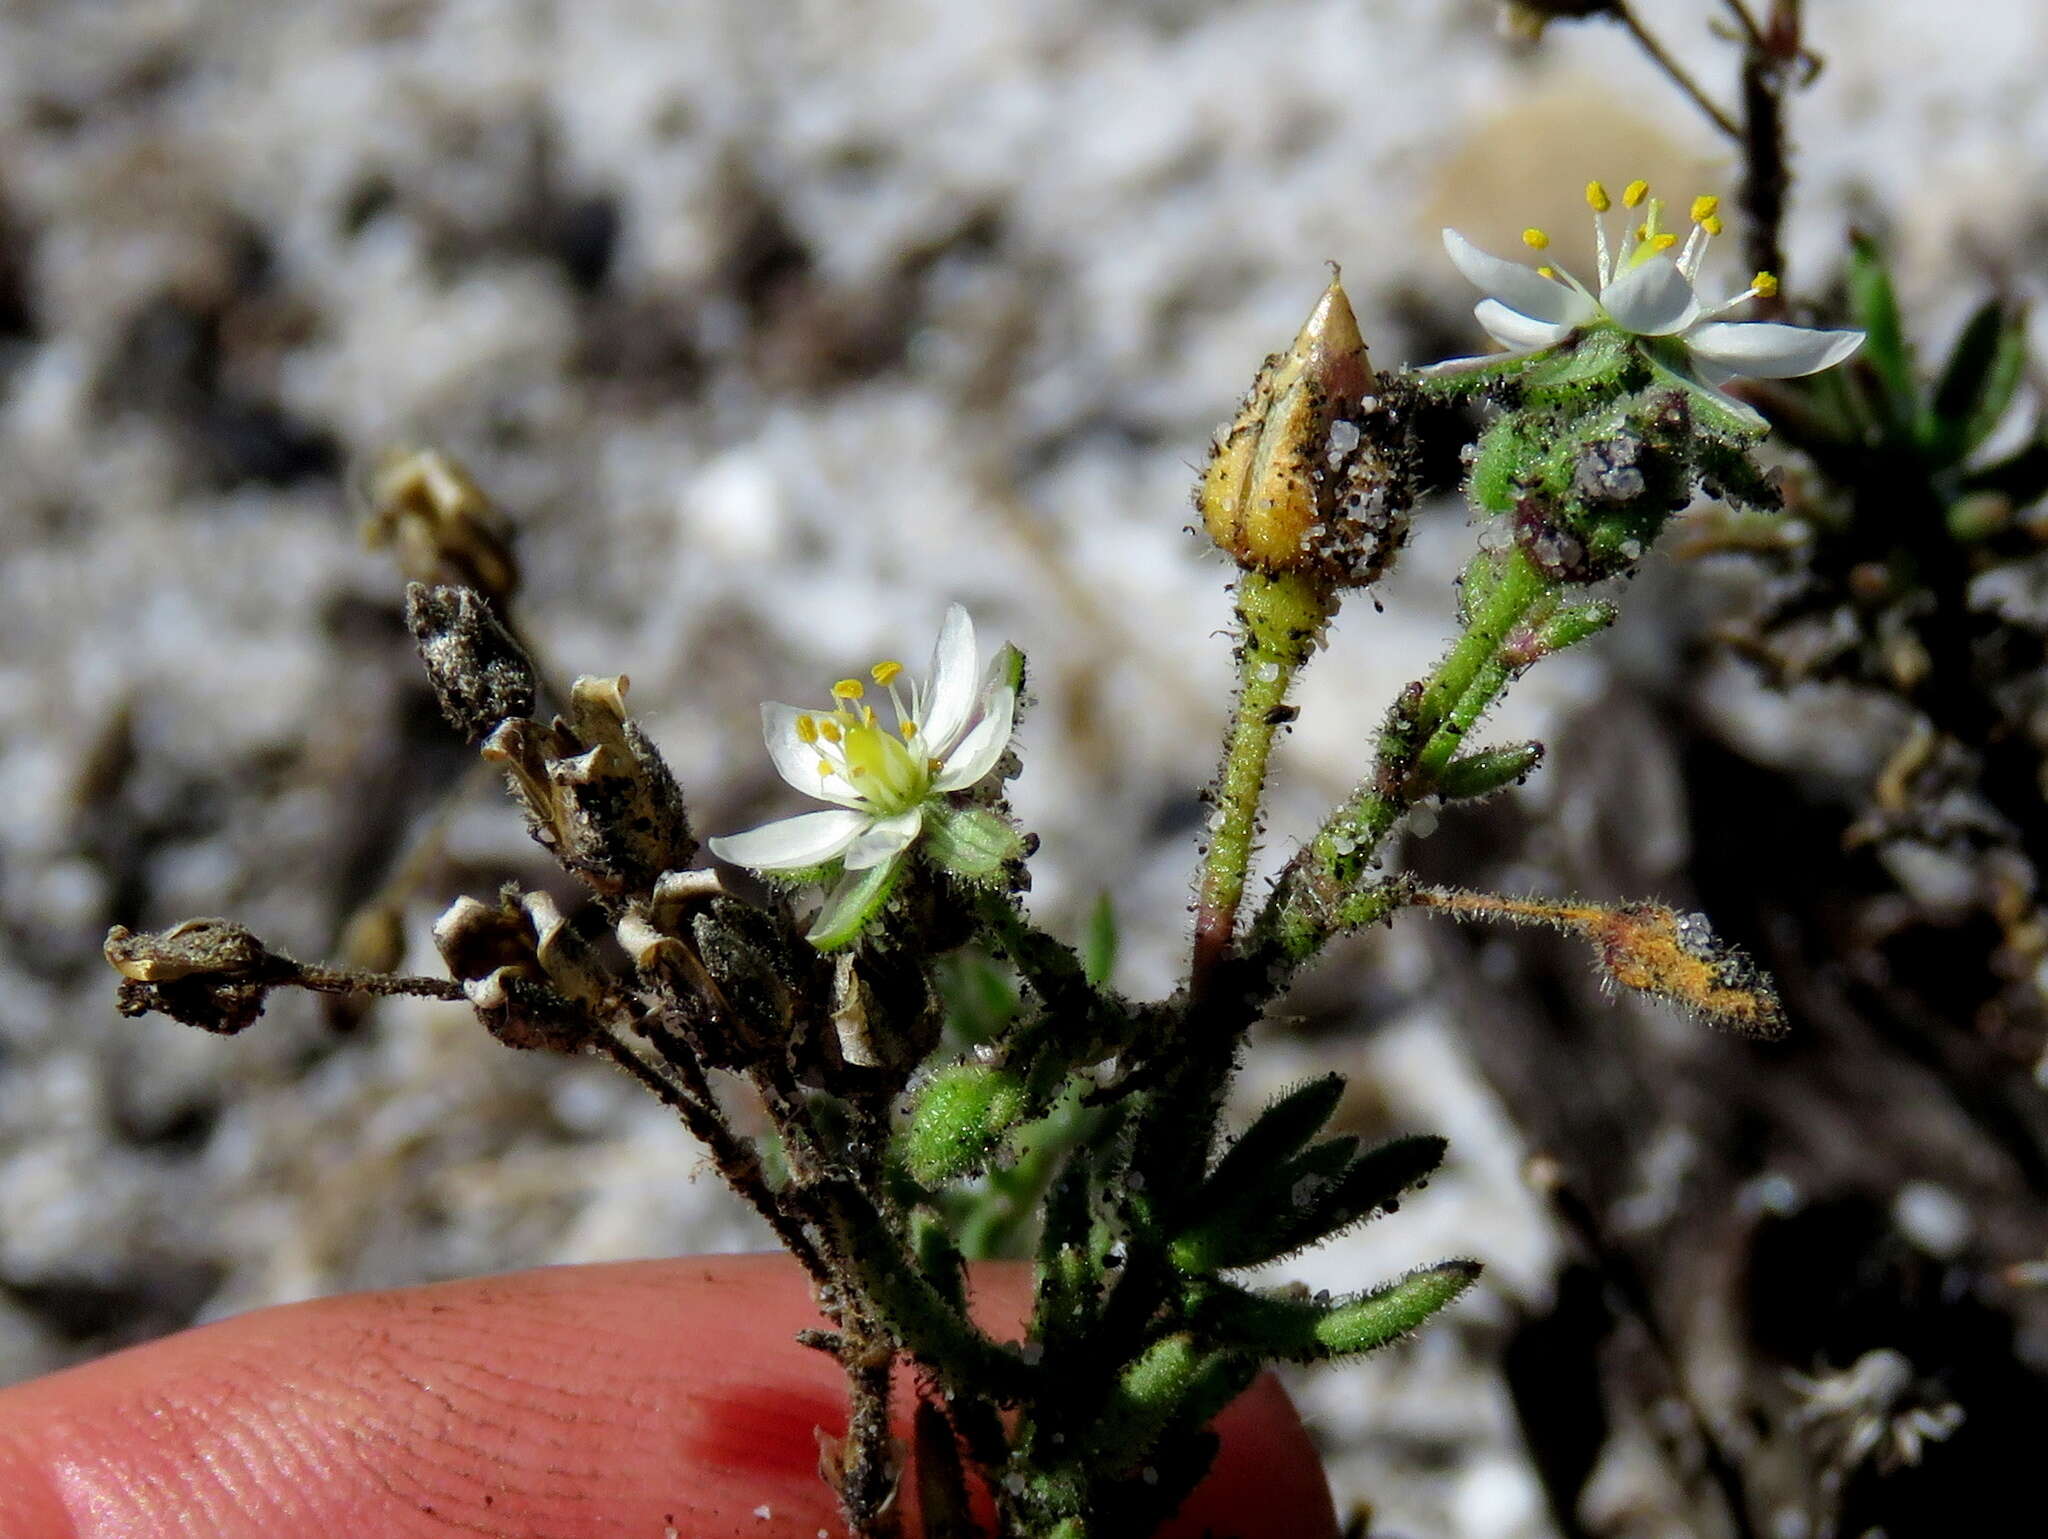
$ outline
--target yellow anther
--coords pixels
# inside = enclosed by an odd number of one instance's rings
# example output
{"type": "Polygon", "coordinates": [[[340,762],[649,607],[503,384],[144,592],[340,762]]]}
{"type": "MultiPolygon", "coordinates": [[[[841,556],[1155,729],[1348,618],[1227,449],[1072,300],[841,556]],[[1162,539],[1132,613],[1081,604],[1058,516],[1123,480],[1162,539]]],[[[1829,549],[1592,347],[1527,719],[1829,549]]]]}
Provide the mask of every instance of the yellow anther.
{"type": "Polygon", "coordinates": [[[864,694],[864,687],[860,680],[849,678],[836,682],[832,687],[831,692],[835,698],[848,701],[860,699],[864,694]]]}
{"type": "Polygon", "coordinates": [[[1676,234],[1669,232],[1665,232],[1655,236],[1651,243],[1653,249],[1658,252],[1666,251],[1677,243],[1678,239],[1676,234]]]}
{"type": "Polygon", "coordinates": [[[1531,227],[1522,232],[1522,241],[1530,248],[1536,250],[1544,250],[1550,243],[1550,238],[1545,232],[1538,228],[1531,227]]]}
{"type": "Polygon", "coordinates": [[[1644,180],[1638,179],[1629,183],[1623,192],[1623,202],[1625,207],[1633,209],[1640,205],[1648,193],[1648,183],[1644,180]]]}
{"type": "Polygon", "coordinates": [[[808,745],[816,743],[820,735],[818,722],[810,715],[799,715],[795,721],[795,732],[801,742],[808,745]]]}
{"type": "Polygon", "coordinates": [[[1701,195],[1694,199],[1690,208],[1690,220],[1696,224],[1703,224],[1709,219],[1714,217],[1718,212],[1719,198],[1713,195],[1701,195]]]}
{"type": "Polygon", "coordinates": [[[1608,212],[1612,205],[1610,197],[1602,182],[1595,180],[1587,184],[1585,195],[1589,207],[1598,214],[1608,212]]]}
{"type": "Polygon", "coordinates": [[[817,762],[816,769],[821,778],[830,776],[834,771],[834,765],[826,759],[820,758],[817,762]]]}
{"type": "Polygon", "coordinates": [[[905,719],[900,724],[900,732],[905,740],[913,739],[917,734],[919,730],[917,723],[913,720],[905,719]]]}
{"type": "Polygon", "coordinates": [[[842,731],[837,721],[828,718],[818,722],[816,728],[817,735],[827,743],[836,744],[842,740],[842,731]]]}
{"type": "Polygon", "coordinates": [[[873,708],[864,705],[861,710],[862,725],[871,729],[876,723],[876,714],[873,708]]]}
{"type": "Polygon", "coordinates": [[[1535,269],[1540,276],[1553,280],[1558,280],[1558,270],[1554,267],[1546,264],[1535,269]]]}
{"type": "Polygon", "coordinates": [[[905,670],[899,661],[885,660],[875,664],[871,670],[871,676],[877,685],[886,687],[905,670]]]}
{"type": "Polygon", "coordinates": [[[1716,214],[1710,214],[1698,221],[1701,229],[1709,236],[1719,236],[1724,228],[1724,221],[1716,214]]]}
{"type": "Polygon", "coordinates": [[[1751,286],[1757,296],[1763,298],[1775,297],[1780,287],[1779,280],[1775,275],[1767,271],[1760,271],[1755,274],[1751,286]]]}

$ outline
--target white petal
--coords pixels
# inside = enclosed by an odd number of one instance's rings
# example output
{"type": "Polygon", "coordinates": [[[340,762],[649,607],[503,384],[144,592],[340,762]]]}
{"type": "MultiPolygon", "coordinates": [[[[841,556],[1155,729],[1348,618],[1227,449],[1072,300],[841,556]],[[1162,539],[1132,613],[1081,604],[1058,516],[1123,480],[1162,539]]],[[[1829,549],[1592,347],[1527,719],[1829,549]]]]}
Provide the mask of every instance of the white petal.
{"type": "Polygon", "coordinates": [[[709,840],[713,853],[730,863],[764,871],[796,869],[822,864],[843,854],[875,820],[854,810],[833,810],[808,813],[767,824],[749,831],[709,840]]]}
{"type": "Polygon", "coordinates": [[[1006,750],[1014,726],[1016,695],[1013,689],[1005,686],[998,689],[990,700],[982,719],[944,760],[941,770],[933,781],[933,789],[941,793],[966,789],[986,777],[1006,750]]]}
{"type": "Polygon", "coordinates": [[[1591,312],[1582,295],[1565,284],[1546,278],[1528,266],[1496,257],[1477,248],[1453,229],[1443,230],[1443,244],[1454,266],[1475,286],[1531,320],[1569,326],[1585,321],[1591,312]]]}
{"type": "Polygon", "coordinates": [[[802,740],[794,724],[801,715],[817,715],[783,703],[767,702],[761,708],[764,741],[775,767],[787,783],[808,796],[850,807],[864,806],[864,799],[837,772],[822,776],[817,768],[823,759],[817,747],[802,740]]]}
{"type": "Polygon", "coordinates": [[[916,839],[922,828],[922,811],[914,807],[908,811],[888,817],[871,820],[845,850],[844,859],[847,871],[865,870],[889,860],[906,848],[916,839]]]}
{"type": "Polygon", "coordinates": [[[1555,344],[1570,332],[1570,326],[1534,320],[1492,298],[1481,302],[1475,307],[1474,314],[1482,328],[1497,341],[1514,351],[1531,351],[1555,344]]]}
{"type": "Polygon", "coordinates": [[[1731,371],[1731,375],[1761,378],[1788,378],[1812,374],[1845,361],[1862,345],[1864,333],[1852,330],[1823,330],[1764,322],[1718,323],[1700,325],[1683,339],[1697,357],[1731,371]]]}
{"type": "Polygon", "coordinates": [[[1601,293],[1600,304],[1622,330],[1639,335],[1669,335],[1683,330],[1698,320],[1701,311],[1691,283],[1668,257],[1652,257],[1629,269],[1601,293]]]}
{"type": "Polygon", "coordinates": [[[962,605],[950,605],[934,648],[927,684],[920,708],[924,714],[918,725],[925,742],[932,753],[943,756],[967,725],[976,703],[976,640],[973,622],[962,605]]]}

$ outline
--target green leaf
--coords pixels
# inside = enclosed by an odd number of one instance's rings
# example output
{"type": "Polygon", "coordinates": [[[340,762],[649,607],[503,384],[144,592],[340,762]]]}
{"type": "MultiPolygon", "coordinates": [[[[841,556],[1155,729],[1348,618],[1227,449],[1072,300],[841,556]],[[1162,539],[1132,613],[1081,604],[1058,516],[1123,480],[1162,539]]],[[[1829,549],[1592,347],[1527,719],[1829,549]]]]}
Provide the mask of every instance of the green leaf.
{"type": "Polygon", "coordinates": [[[1014,1022],[1021,1005],[1017,984],[1011,975],[974,950],[966,950],[938,959],[935,977],[951,1029],[969,1045],[994,1041],[1014,1022]]]}
{"type": "Polygon", "coordinates": [[[1090,912],[1081,952],[1084,975],[1089,984],[1098,988],[1107,987],[1113,976],[1119,948],[1119,932],[1114,908],[1108,892],[1101,893],[1090,912]]]}
{"type": "Polygon", "coordinates": [[[1437,777],[1436,792],[1446,802],[1487,796],[1524,779],[1542,759],[1545,750],[1540,742],[1526,741],[1519,744],[1480,750],[1451,761],[1437,777]]]}
{"type": "Polygon", "coordinates": [[[1124,1369],[1102,1413],[1087,1433],[1087,1448],[1107,1469],[1123,1469],[1142,1462],[1154,1447],[1176,1430],[1199,1428],[1252,1383],[1258,1372],[1258,1359],[1242,1352],[1213,1350],[1198,1344],[1192,1333],[1180,1332],[1155,1341],[1124,1369]]]}
{"type": "Polygon", "coordinates": [[[983,1169],[999,1151],[1006,1135],[1027,1116],[1028,1099],[1023,1081],[1006,1069],[985,1064],[955,1064],[939,1070],[918,1092],[909,1124],[896,1135],[896,1154],[915,1179],[929,1188],[983,1169]]]}
{"type": "Polygon", "coordinates": [[[2023,308],[2005,316],[1994,354],[1973,406],[1965,418],[1959,458],[1975,452],[1995,432],[2009,410],[2029,365],[2028,318],[2023,308]]]}
{"type": "Polygon", "coordinates": [[[1322,1129],[1340,1101],[1346,1082],[1342,1074],[1330,1073],[1300,1084],[1275,1099],[1249,1126],[1220,1159],[1191,1203],[1199,1211],[1231,1203],[1262,1189],[1274,1168],[1299,1153],[1322,1129]]]}
{"type": "Polygon", "coordinates": [[[1618,617],[1618,608],[1607,600],[1594,600],[1586,603],[1561,607],[1537,627],[1536,642],[1544,654],[1557,652],[1589,639],[1612,625],[1618,617]]]}
{"type": "Polygon", "coordinates": [[[1918,419],[1917,396],[1911,352],[1905,338],[1895,295],[1882,254],[1873,239],[1859,233],[1852,237],[1848,279],[1850,305],[1857,322],[1867,334],[1861,356],[1882,383],[1889,420],[1895,427],[1908,428],[1918,419]]]}
{"type": "Polygon", "coordinates": [[[1392,1211],[1402,1191],[1424,1180],[1441,1163],[1446,1141],[1433,1135],[1397,1139],[1351,1159],[1356,1140],[1332,1140],[1279,1167],[1253,1197],[1212,1212],[1173,1240],[1170,1252],[1182,1271],[1198,1274],[1260,1265],[1311,1246],[1382,1211],[1392,1211]],[[1334,1170],[1325,1156],[1340,1145],[1348,1164],[1334,1170]]]}
{"type": "Polygon", "coordinates": [[[1459,1260],[1420,1269],[1381,1289],[1322,1302],[1259,1293],[1216,1282],[1194,1291],[1190,1312],[1198,1325],[1262,1359],[1310,1362],[1371,1351],[1409,1333],[1471,1286],[1482,1272],[1479,1263],[1459,1260]]]}
{"type": "Polygon", "coordinates": [[[1994,299],[1979,307],[1963,328],[1918,425],[1918,436],[1930,462],[1938,469],[1952,464],[1962,458],[1967,427],[1979,411],[2000,351],[2000,341],[2005,328],[2001,304],[1994,299]]]}

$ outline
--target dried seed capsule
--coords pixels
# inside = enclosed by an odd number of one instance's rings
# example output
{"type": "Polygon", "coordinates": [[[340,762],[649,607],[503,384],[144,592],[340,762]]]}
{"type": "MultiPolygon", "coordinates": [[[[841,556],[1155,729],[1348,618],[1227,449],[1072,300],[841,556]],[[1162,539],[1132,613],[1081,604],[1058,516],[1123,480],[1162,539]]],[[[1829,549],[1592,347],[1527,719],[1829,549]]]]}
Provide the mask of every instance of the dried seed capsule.
{"type": "Polygon", "coordinates": [[[1411,492],[1404,433],[1375,374],[1342,283],[1335,276],[1287,352],[1269,357],[1234,419],[1219,435],[1195,497],[1209,536],[1242,567],[1271,574],[1302,573],[1334,587],[1366,585],[1379,576],[1403,540],[1411,492]]]}
{"type": "Polygon", "coordinates": [[[446,720],[472,740],[489,735],[502,720],[532,715],[536,695],[535,670],[525,651],[496,618],[486,598],[466,587],[429,587],[412,582],[405,592],[405,617],[446,720]]]}
{"type": "Polygon", "coordinates": [[[435,450],[397,451],[387,455],[374,474],[370,488],[372,511],[363,528],[364,542],[372,548],[393,546],[402,572],[410,579],[428,583],[449,583],[475,589],[499,604],[515,594],[520,580],[505,521],[463,467],[450,456],[435,450]]]}

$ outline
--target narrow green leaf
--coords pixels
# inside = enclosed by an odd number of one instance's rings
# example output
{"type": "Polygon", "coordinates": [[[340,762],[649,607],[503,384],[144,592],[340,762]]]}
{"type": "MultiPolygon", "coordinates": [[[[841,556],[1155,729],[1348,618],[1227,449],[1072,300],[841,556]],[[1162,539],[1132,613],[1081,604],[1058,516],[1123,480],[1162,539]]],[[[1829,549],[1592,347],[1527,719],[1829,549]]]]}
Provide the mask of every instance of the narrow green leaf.
{"type": "Polygon", "coordinates": [[[1909,428],[1918,416],[1912,356],[1903,331],[1896,298],[1882,253],[1872,239],[1860,233],[1852,237],[1848,281],[1851,310],[1866,335],[1862,356],[1883,385],[1889,419],[1896,427],[1909,428]]]}
{"type": "Polygon", "coordinates": [[[1968,428],[1984,407],[2006,328],[2001,302],[1992,299],[1977,309],[1963,327],[1918,424],[1918,436],[1930,462],[1938,469],[1953,464],[1963,456],[1968,428]]]}
{"type": "Polygon", "coordinates": [[[1200,1326],[1261,1359],[1310,1362],[1371,1351],[1410,1332],[1469,1288],[1482,1272],[1478,1262],[1458,1260],[1423,1268],[1382,1289],[1321,1301],[1255,1292],[1220,1283],[1208,1284],[1192,1293],[1190,1313],[1200,1326]]]}
{"type": "Polygon", "coordinates": [[[1618,608],[1606,599],[1562,607],[1538,626],[1536,636],[1538,645],[1546,655],[1566,649],[1602,632],[1614,623],[1618,615],[1618,608]]]}
{"type": "Polygon", "coordinates": [[[1312,1246],[1342,1230],[1396,1206],[1401,1193],[1425,1179],[1442,1162],[1445,1140],[1430,1135],[1397,1139],[1353,1158],[1356,1140],[1332,1140],[1279,1167],[1269,1185],[1254,1191],[1250,1198],[1217,1210],[1174,1239],[1170,1250],[1176,1266],[1196,1274],[1260,1265],[1312,1246]],[[1329,1156],[1340,1152],[1346,1161],[1340,1168],[1329,1156]]]}
{"type": "Polygon", "coordinates": [[[1974,408],[1966,418],[1959,458],[1975,452],[1997,429],[2010,409],[2019,386],[2026,375],[2030,357],[2028,316],[2023,308],[2007,316],[1999,336],[1997,349],[1974,408]]]}
{"type": "Polygon", "coordinates": [[[1082,948],[1083,973],[1089,983],[1098,988],[1107,986],[1112,979],[1119,950],[1119,932],[1113,904],[1108,892],[1100,894],[1090,913],[1082,948]]]}
{"type": "Polygon", "coordinates": [[[1446,802],[1487,796],[1524,779],[1542,759],[1545,750],[1540,742],[1526,741],[1519,744],[1480,750],[1451,761],[1439,775],[1436,785],[1437,794],[1446,802]]]}
{"type": "Polygon", "coordinates": [[[1156,1340],[1123,1370],[1104,1410],[1085,1436],[1085,1445],[1106,1469],[1125,1469],[1142,1462],[1155,1446],[1176,1430],[1200,1428],[1249,1385],[1258,1372],[1258,1359],[1242,1352],[1214,1350],[1198,1344],[1193,1334],[1181,1332],[1156,1340]]]}
{"type": "Polygon", "coordinates": [[[1342,1075],[1330,1072],[1290,1089],[1271,1103],[1223,1155],[1192,1201],[1196,1210],[1209,1210],[1238,1200],[1270,1178],[1273,1169],[1302,1150],[1322,1129],[1335,1110],[1347,1082],[1342,1075]]]}

